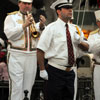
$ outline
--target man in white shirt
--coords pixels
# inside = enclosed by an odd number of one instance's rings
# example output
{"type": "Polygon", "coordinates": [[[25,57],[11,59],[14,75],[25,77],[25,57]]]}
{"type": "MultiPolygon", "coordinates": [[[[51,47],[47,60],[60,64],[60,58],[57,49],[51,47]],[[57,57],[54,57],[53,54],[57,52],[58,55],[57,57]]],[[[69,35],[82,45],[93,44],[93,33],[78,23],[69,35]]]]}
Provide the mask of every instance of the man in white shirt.
{"type": "MultiPolygon", "coordinates": [[[[38,61],[40,68],[40,77],[41,77],[46,80],[46,85],[45,94],[45,100],[76,100],[76,92],[75,88],[76,84],[75,85],[76,79],[76,63],[75,65],[76,59],[79,55],[78,49],[76,49],[80,47],[83,50],[87,51],[88,49],[88,45],[83,38],[84,38],[83,32],[79,29],[80,33],[80,35],[79,35],[75,26],[77,25],[70,24],[69,21],[72,17],[72,5],[71,1],[67,0],[56,0],[51,6],[51,8],[55,10],[58,16],[58,19],[54,22],[48,25],[44,30],[42,34],[38,43],[37,49],[37,53],[38,61]],[[67,37],[70,32],[72,43],[72,45],[74,53],[74,57],[71,57],[74,59],[74,63],[73,64],[69,64],[69,60],[68,60],[70,52],[68,48],[68,43],[69,37],[67,40],[66,36],[67,37]],[[44,58],[48,59],[48,65],[47,70],[44,64],[44,58]],[[69,27],[69,31],[68,33],[68,29],[69,27]],[[66,32],[67,30],[67,34],[66,32]]],[[[71,59],[70,61],[72,61],[71,59]]]]}
{"type": "Polygon", "coordinates": [[[23,100],[24,96],[24,90],[28,90],[29,91],[28,96],[29,100],[30,98],[31,90],[34,83],[37,69],[37,65],[36,48],[39,37],[38,35],[41,33],[44,28],[44,24],[46,20],[44,16],[40,15],[40,22],[36,24],[35,25],[34,20],[31,13],[32,9],[32,4],[33,0],[19,0],[18,3],[19,11],[14,11],[16,12],[9,13],[5,19],[4,24],[4,32],[6,35],[8,39],[9,44],[8,47],[8,70],[10,78],[10,84],[9,82],[10,88],[10,94],[9,96],[10,100],[23,100]]]}

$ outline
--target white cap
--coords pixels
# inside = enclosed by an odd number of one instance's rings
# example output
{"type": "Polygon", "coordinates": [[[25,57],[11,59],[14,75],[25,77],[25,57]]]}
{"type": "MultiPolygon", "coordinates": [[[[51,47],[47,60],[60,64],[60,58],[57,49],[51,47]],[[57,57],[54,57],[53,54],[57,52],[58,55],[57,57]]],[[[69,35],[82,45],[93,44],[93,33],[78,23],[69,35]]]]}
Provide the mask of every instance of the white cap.
{"type": "Polygon", "coordinates": [[[67,6],[72,6],[72,0],[58,0],[54,2],[50,7],[52,9],[61,8],[67,6]]]}
{"type": "Polygon", "coordinates": [[[32,0],[18,0],[22,2],[32,3],[34,1],[32,0]]]}
{"type": "Polygon", "coordinates": [[[4,40],[0,38],[0,43],[4,48],[5,45],[4,40]]]}
{"type": "Polygon", "coordinates": [[[96,20],[99,21],[100,21],[100,10],[98,10],[94,12],[95,14],[96,20]]]}

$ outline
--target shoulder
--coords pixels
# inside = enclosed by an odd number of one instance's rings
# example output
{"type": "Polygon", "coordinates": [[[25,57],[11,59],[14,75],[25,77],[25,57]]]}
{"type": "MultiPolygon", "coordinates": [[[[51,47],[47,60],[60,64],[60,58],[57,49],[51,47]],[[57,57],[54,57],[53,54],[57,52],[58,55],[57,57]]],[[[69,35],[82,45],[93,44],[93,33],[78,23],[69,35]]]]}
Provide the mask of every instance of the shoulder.
{"type": "Polygon", "coordinates": [[[73,30],[79,34],[80,36],[82,31],[80,27],[81,26],[79,26],[75,24],[70,24],[72,29],[73,30]]]}
{"type": "Polygon", "coordinates": [[[16,11],[8,13],[8,15],[14,15],[18,14],[19,11],[16,11]]]}
{"type": "Polygon", "coordinates": [[[99,32],[99,28],[95,30],[91,32],[90,31],[90,35],[91,35],[95,34],[99,32]]]}
{"type": "Polygon", "coordinates": [[[69,24],[71,27],[77,30],[80,30],[81,29],[80,26],[79,26],[75,24],[69,24]]]}
{"type": "Polygon", "coordinates": [[[52,29],[52,28],[57,26],[56,22],[57,21],[53,22],[47,25],[46,28],[51,29],[52,29]]]}
{"type": "MultiPolygon", "coordinates": [[[[5,23],[8,23],[9,21],[9,20],[13,20],[13,21],[17,19],[18,19],[20,14],[19,15],[19,11],[15,11],[13,12],[7,13],[7,16],[5,18],[5,23]]],[[[11,22],[12,21],[10,21],[10,22],[11,22]]]]}
{"type": "Polygon", "coordinates": [[[71,25],[77,29],[77,30],[82,28],[79,27],[81,26],[75,25],[77,24],[73,24],[71,25]]]}
{"type": "Polygon", "coordinates": [[[42,35],[44,33],[48,34],[52,34],[56,32],[54,31],[57,31],[57,26],[55,22],[51,22],[53,23],[49,23],[45,28],[45,30],[44,28],[42,35]]]}

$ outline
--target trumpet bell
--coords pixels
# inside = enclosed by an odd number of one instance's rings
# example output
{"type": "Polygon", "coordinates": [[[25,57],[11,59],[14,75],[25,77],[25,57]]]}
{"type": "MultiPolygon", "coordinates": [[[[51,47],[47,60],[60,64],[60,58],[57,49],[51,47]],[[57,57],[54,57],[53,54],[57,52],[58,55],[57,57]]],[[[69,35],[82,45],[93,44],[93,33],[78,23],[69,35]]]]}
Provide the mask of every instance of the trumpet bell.
{"type": "Polygon", "coordinates": [[[36,31],[32,33],[32,37],[34,38],[38,38],[40,35],[40,33],[36,31]]]}
{"type": "MultiPolygon", "coordinates": [[[[35,22],[33,17],[30,18],[33,20],[31,25],[29,26],[29,30],[32,37],[34,38],[38,38],[40,35],[40,34],[37,30],[35,26],[35,22]]],[[[28,17],[30,13],[32,15],[31,13],[27,12],[28,17]]]]}

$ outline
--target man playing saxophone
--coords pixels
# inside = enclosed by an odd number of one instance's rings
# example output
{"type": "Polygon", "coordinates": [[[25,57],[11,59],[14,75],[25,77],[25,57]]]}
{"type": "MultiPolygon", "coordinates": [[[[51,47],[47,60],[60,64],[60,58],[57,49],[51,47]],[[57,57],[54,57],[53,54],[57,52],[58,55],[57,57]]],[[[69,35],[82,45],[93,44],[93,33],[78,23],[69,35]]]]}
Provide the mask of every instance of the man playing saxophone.
{"type": "MultiPolygon", "coordinates": [[[[23,100],[24,96],[24,90],[28,90],[29,91],[28,96],[28,98],[30,98],[31,90],[34,83],[37,69],[37,65],[36,48],[38,40],[39,37],[35,37],[35,39],[32,35],[32,32],[30,31],[30,27],[33,23],[32,14],[30,14],[31,10],[32,12],[32,0],[19,0],[18,3],[19,11],[16,11],[8,14],[5,19],[4,24],[4,32],[6,35],[8,39],[9,44],[8,47],[8,70],[10,78],[9,82],[10,91],[9,100],[23,100]],[[27,12],[29,12],[29,13],[28,15],[27,12]]],[[[34,26],[39,33],[41,33],[44,28],[44,24],[46,20],[44,16],[41,15],[40,18],[41,19],[40,22],[35,24],[34,26]]]]}

